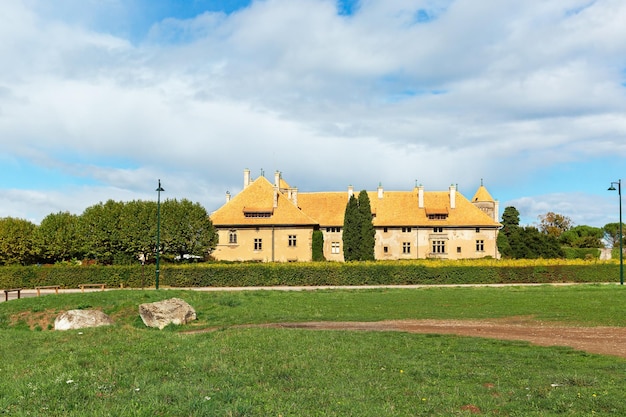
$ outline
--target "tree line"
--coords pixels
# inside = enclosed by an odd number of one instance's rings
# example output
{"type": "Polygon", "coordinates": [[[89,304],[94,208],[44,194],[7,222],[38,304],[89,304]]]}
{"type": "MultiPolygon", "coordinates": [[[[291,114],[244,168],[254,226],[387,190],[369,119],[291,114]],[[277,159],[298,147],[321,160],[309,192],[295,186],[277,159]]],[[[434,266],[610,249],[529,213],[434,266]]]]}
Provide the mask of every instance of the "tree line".
{"type": "Polygon", "coordinates": [[[27,220],[10,217],[0,218],[0,265],[13,265],[47,264],[80,260],[91,260],[103,265],[151,262],[158,251],[162,255],[173,260],[196,259],[206,259],[217,243],[217,234],[204,207],[185,199],[168,199],[161,203],[160,248],[156,248],[157,218],[157,203],[149,201],[118,202],[111,200],[88,207],[80,216],[64,212],[49,214],[37,225],[27,220]]]}
{"type": "Polygon", "coordinates": [[[503,228],[499,232],[497,242],[499,252],[503,257],[523,259],[546,258],[560,258],[565,257],[564,248],[589,249],[603,248],[607,246],[610,248],[619,246],[619,223],[610,223],[602,227],[595,227],[583,225],[575,226],[569,217],[552,212],[539,216],[539,226],[520,226],[520,212],[514,207],[510,206],[505,208],[502,217],[503,228]]]}
{"type": "MultiPolygon", "coordinates": [[[[502,217],[502,228],[498,234],[497,243],[498,249],[502,257],[507,258],[525,259],[548,258],[566,258],[565,248],[584,249],[594,249],[619,246],[619,223],[610,223],[601,228],[583,225],[575,226],[573,222],[569,217],[552,212],[539,216],[539,226],[520,226],[520,212],[514,207],[510,206],[505,208],[502,217]]],[[[343,231],[343,249],[345,261],[374,260],[375,231],[373,225],[369,197],[364,189],[359,193],[358,198],[352,194],[345,208],[343,231]]],[[[318,259],[314,260],[323,260],[323,255],[318,259]]]]}
{"type": "MultiPolygon", "coordinates": [[[[161,203],[161,232],[160,247],[156,248],[157,216],[157,202],[147,201],[118,202],[111,200],[88,207],[81,215],[62,212],[47,215],[38,226],[27,220],[10,217],[0,218],[0,265],[50,264],[78,260],[87,260],[106,265],[153,261],[158,250],[161,255],[172,260],[207,259],[217,243],[217,234],[204,207],[188,200],[168,199],[161,203]]],[[[506,207],[502,216],[503,227],[498,235],[497,245],[501,255],[506,258],[561,258],[565,256],[563,247],[580,248],[598,248],[619,246],[619,223],[610,223],[601,228],[582,225],[576,227],[568,217],[551,212],[542,215],[538,226],[520,226],[520,212],[514,207],[506,207]]],[[[346,206],[343,229],[343,250],[345,261],[374,260],[375,231],[372,222],[371,208],[368,194],[364,189],[358,196],[352,195],[346,206]]],[[[323,237],[316,236],[318,241],[314,246],[314,260],[323,260],[323,237]]]]}

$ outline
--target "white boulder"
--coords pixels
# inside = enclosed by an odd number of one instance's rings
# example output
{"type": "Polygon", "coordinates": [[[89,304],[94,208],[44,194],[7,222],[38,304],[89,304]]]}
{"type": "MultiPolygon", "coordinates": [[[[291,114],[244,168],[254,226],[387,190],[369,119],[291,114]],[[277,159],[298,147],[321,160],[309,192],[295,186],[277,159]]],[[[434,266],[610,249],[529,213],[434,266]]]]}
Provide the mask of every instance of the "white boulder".
{"type": "Polygon", "coordinates": [[[64,330],[79,329],[89,327],[98,327],[113,324],[113,320],[107,315],[101,311],[97,310],[70,310],[60,314],[55,320],[54,326],[55,330],[64,330]]]}
{"type": "Polygon", "coordinates": [[[154,327],[162,329],[171,323],[178,325],[186,324],[193,320],[196,320],[196,313],[193,307],[183,300],[178,298],[173,298],[153,303],[148,303],[139,305],[139,313],[144,324],[149,327],[154,327]]]}

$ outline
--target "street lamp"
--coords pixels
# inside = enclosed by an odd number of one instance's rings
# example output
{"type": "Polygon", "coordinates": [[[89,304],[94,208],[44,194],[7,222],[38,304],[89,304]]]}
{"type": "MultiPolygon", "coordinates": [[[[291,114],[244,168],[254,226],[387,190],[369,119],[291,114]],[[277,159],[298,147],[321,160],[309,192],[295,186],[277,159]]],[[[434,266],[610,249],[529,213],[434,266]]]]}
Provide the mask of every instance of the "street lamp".
{"type": "Polygon", "coordinates": [[[621,189],[621,178],[616,182],[611,182],[611,186],[607,189],[611,191],[616,191],[615,184],[617,184],[617,189],[619,197],[619,240],[620,262],[620,284],[622,285],[624,284],[623,265],[623,247],[622,218],[622,212],[621,189]]]}
{"type": "Polygon", "coordinates": [[[160,178],[158,181],[158,188],[154,191],[157,191],[158,195],[157,204],[157,232],[156,255],[156,272],[155,289],[159,290],[159,275],[160,271],[159,269],[160,247],[160,193],[165,191],[161,186],[160,178]]]}

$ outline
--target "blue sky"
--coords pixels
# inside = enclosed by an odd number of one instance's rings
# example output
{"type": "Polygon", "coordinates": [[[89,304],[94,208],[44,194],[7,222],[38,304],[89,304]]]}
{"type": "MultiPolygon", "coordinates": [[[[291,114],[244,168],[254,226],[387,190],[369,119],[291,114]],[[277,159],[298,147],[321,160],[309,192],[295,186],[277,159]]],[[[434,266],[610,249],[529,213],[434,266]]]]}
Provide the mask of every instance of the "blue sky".
{"type": "Polygon", "coordinates": [[[107,200],[156,199],[157,179],[162,180],[166,198],[188,198],[213,211],[223,203],[226,190],[235,195],[242,188],[244,167],[270,177],[279,169],[288,182],[302,191],[369,189],[409,190],[418,181],[428,190],[443,190],[453,183],[469,199],[482,181],[503,209],[511,204],[520,210],[523,224],[537,223],[537,216],[553,211],[571,217],[576,224],[599,226],[618,220],[618,195],[606,190],[611,182],[626,177],[626,5],[622,0],[578,0],[506,2],[486,0],[57,0],[21,0],[0,3],[0,204],[0,217],[11,216],[38,222],[48,214],[64,211],[80,214],[86,207],[107,200]]]}

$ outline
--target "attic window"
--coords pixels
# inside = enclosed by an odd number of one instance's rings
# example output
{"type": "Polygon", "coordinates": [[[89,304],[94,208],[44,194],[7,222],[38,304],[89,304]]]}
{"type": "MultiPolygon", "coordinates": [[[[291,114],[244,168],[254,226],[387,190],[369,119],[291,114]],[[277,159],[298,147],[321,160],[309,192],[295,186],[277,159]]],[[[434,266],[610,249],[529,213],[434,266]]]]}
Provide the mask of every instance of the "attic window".
{"type": "Polygon", "coordinates": [[[273,210],[274,209],[260,208],[244,208],[243,211],[245,217],[248,218],[268,218],[272,216],[273,210]]]}
{"type": "Polygon", "coordinates": [[[271,217],[272,213],[270,212],[244,212],[244,216],[247,218],[267,218],[271,217]]]}
{"type": "Polygon", "coordinates": [[[448,216],[448,212],[447,208],[428,208],[430,209],[426,209],[426,214],[429,220],[447,220],[448,216]]]}

